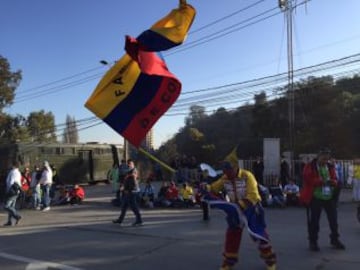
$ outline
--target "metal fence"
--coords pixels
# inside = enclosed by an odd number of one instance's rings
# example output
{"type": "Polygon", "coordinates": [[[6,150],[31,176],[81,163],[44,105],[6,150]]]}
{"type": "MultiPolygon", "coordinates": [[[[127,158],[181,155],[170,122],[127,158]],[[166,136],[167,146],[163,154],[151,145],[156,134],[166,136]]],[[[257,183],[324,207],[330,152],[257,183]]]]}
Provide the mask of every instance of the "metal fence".
{"type": "MultiPolygon", "coordinates": [[[[353,165],[353,160],[336,160],[336,170],[339,180],[345,188],[352,188],[351,184],[348,184],[349,172],[349,167],[353,165]]],[[[295,183],[300,186],[302,186],[303,179],[302,176],[302,171],[305,164],[304,160],[293,160],[290,166],[293,166],[294,176],[295,183]]],[[[266,174],[263,175],[263,184],[266,186],[274,185],[280,177],[280,167],[278,173],[266,174]]],[[[253,164],[257,160],[240,160],[240,166],[243,168],[252,172],[254,172],[253,164]]]]}

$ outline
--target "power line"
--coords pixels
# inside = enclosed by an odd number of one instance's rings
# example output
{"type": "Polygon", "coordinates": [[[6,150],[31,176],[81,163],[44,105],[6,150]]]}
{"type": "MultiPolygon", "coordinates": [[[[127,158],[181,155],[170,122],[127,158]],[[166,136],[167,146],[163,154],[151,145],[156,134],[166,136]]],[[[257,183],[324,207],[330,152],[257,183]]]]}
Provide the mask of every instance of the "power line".
{"type": "MultiPolygon", "coordinates": [[[[233,94],[217,98],[207,100],[208,107],[223,106],[238,103],[245,103],[253,100],[253,96],[248,96],[261,92],[265,92],[269,100],[274,98],[283,96],[286,92],[284,76],[284,73],[275,75],[237,83],[231,85],[240,85],[251,82],[255,82],[259,85],[261,85],[261,80],[266,80],[262,82],[263,88],[256,90],[252,90],[245,93],[233,95],[233,94]],[[275,91],[274,89],[278,88],[279,79],[283,82],[281,91],[275,91]],[[271,81],[267,80],[271,77],[271,81]],[[271,85],[271,83],[275,83],[275,85],[271,85]]],[[[297,70],[294,74],[302,75],[313,74],[317,72],[322,72],[331,68],[336,68],[358,64],[360,61],[359,54],[354,55],[312,66],[297,70]]],[[[104,122],[96,117],[88,117],[75,121],[78,127],[83,126],[76,131],[81,131],[89,129],[99,125],[104,124],[104,122]]],[[[351,76],[352,75],[359,74],[360,68],[340,72],[332,75],[333,79],[338,79],[351,76]]],[[[190,104],[182,104],[183,109],[179,108],[170,112],[165,114],[165,116],[173,116],[188,115],[187,109],[190,104]]],[[[55,131],[57,137],[62,135],[64,131],[55,131]]],[[[59,128],[66,125],[66,123],[62,123],[55,126],[55,127],[59,128]]],[[[237,110],[240,107],[228,108],[227,111],[237,110]]],[[[199,104],[203,99],[195,99],[195,103],[199,104]]],[[[41,135],[49,134],[52,132],[42,132],[41,135]]],[[[214,112],[214,109],[208,110],[205,112],[214,112]]],[[[213,87],[217,89],[225,86],[213,87]]],[[[228,92],[222,90],[223,94],[228,92]]],[[[202,90],[195,90],[195,93],[202,90]]],[[[205,89],[203,91],[207,91],[210,89],[205,89]]],[[[33,143],[29,143],[29,145],[33,143]]]]}
{"type": "MultiPolygon", "coordinates": [[[[59,83],[64,82],[88,73],[95,70],[99,68],[95,68],[82,72],[78,73],[74,75],[70,76],[48,83],[35,87],[29,89],[25,92],[36,90],[38,90],[34,93],[23,93],[24,91],[18,93],[14,103],[18,103],[26,101],[43,96],[49,94],[55,93],[61,90],[67,89],[87,82],[100,77],[104,73],[99,73],[94,75],[88,76],[84,78],[69,82],[56,86],[55,86],[41,90],[40,89],[59,83]]],[[[192,32],[192,33],[199,32],[204,29],[208,27],[226,19],[239,13],[249,9],[259,4],[265,0],[261,0],[244,8],[234,12],[226,16],[216,20],[192,32]]],[[[248,19],[250,20],[259,16],[260,15],[256,15],[248,19]]],[[[245,23],[243,21],[239,23],[245,23]]],[[[246,26],[242,27],[246,29],[246,26]]]]}
{"type": "Polygon", "coordinates": [[[261,13],[261,14],[254,16],[241,22],[221,30],[201,38],[197,40],[192,42],[188,42],[182,46],[178,48],[173,49],[173,51],[163,55],[168,56],[181,52],[182,52],[207,43],[211,41],[215,40],[233,33],[247,28],[253,25],[271,18],[281,13],[282,12],[277,12],[275,13],[259,19],[252,22],[248,22],[256,18],[272,11],[276,9],[277,8],[273,8],[271,9],[266,11],[261,13]],[[242,24],[246,24],[240,27],[235,28],[233,27],[237,26],[242,24]],[[232,30],[227,30],[230,29],[232,30]]]}
{"type": "Polygon", "coordinates": [[[81,76],[87,73],[100,69],[100,67],[94,67],[96,68],[92,68],[69,76],[47,83],[34,87],[24,90],[23,90],[20,92],[24,91],[26,92],[34,90],[43,88],[49,86],[53,84],[56,84],[76,77],[81,76]]]}
{"type": "Polygon", "coordinates": [[[104,73],[100,73],[93,75],[67,83],[63,84],[59,86],[55,86],[44,90],[40,90],[34,93],[31,93],[25,94],[19,97],[16,97],[14,103],[19,103],[37,98],[46,95],[53,93],[57,93],[61,90],[68,89],[71,87],[77,86],[88,82],[101,77],[104,73]]]}
{"type": "Polygon", "coordinates": [[[254,7],[265,1],[266,0],[260,0],[243,8],[233,12],[212,22],[209,23],[190,32],[189,31],[189,35],[199,32],[223,21],[238,14],[254,7]]]}
{"type": "MultiPolygon", "coordinates": [[[[188,106],[202,101],[205,99],[209,99],[209,95],[211,95],[211,99],[216,99],[220,96],[227,95],[228,93],[239,92],[241,96],[246,93],[253,93],[257,91],[252,89],[266,86],[267,85],[271,85],[275,88],[285,84],[287,79],[287,73],[283,73],[274,75],[250,80],[231,84],[196,90],[185,93],[181,95],[179,101],[175,103],[171,108],[174,109],[181,107],[188,106]],[[192,94],[191,97],[183,98],[181,97],[187,94],[192,94]],[[198,95],[194,96],[193,93],[201,93],[198,95]]],[[[345,68],[343,67],[348,66],[359,64],[360,60],[360,54],[356,54],[354,55],[335,60],[330,61],[300,69],[294,71],[294,76],[300,78],[298,77],[309,75],[313,75],[316,73],[320,73],[330,69],[345,68]]]]}
{"type": "MultiPolygon", "coordinates": [[[[27,93],[22,96],[16,97],[14,103],[18,103],[26,101],[40,97],[48,94],[60,92],[58,91],[62,90],[67,89],[90,81],[103,75],[103,73],[100,73],[93,75],[74,81],[63,84],[59,86],[55,86],[48,89],[43,90],[32,93],[27,93]]],[[[255,3],[224,17],[213,22],[214,24],[227,18],[235,14],[250,8],[264,1],[259,1],[255,3]]],[[[98,68],[94,68],[87,71],[79,73],[76,75],[70,76],[59,80],[54,82],[59,82],[64,81],[70,78],[73,78],[81,74],[84,74],[97,69],[98,68]]],[[[274,10],[277,8],[273,8],[252,17],[246,20],[239,23],[240,24],[250,20],[258,17],[272,10],[274,10]]],[[[253,22],[240,28],[242,29],[257,22],[253,22]]],[[[295,6],[299,6],[305,3],[307,1],[303,1],[295,6]]],[[[38,87],[40,88],[44,86],[48,86],[53,83],[49,83],[38,87]]],[[[205,25],[201,29],[205,28],[209,25],[205,25]]],[[[214,34],[222,33],[219,31],[214,34]]],[[[229,32],[226,32],[225,35],[229,34],[229,32]]],[[[218,38],[223,35],[215,37],[218,38]]],[[[276,13],[280,15],[280,12],[276,13]]],[[[31,89],[36,89],[35,87],[31,89]]],[[[197,46],[199,45],[194,44],[197,46]]],[[[265,19],[267,18],[262,18],[265,19]]],[[[229,26],[232,27],[234,26],[229,26]]]]}
{"type": "MultiPolygon", "coordinates": [[[[257,18],[265,15],[274,11],[278,9],[278,7],[275,7],[262,12],[261,13],[246,19],[240,22],[227,27],[216,32],[208,35],[192,42],[188,42],[179,48],[175,48],[170,52],[163,55],[167,56],[187,50],[209,42],[228,35],[233,33],[244,29],[249,27],[253,25],[264,21],[282,13],[281,11],[276,12],[264,17],[254,20],[257,18]],[[242,25],[243,23],[244,25],[236,28],[236,26],[242,25]]],[[[305,0],[292,7],[295,8],[305,4],[311,0],[305,0]]]]}
{"type": "MultiPolygon", "coordinates": [[[[273,75],[239,82],[217,86],[190,91],[182,93],[179,100],[172,106],[171,110],[187,107],[192,104],[198,103],[209,97],[209,93],[211,93],[212,98],[208,100],[218,100],[221,95],[225,95],[231,93],[238,93],[241,89],[240,96],[253,94],[258,92],[266,86],[273,86],[269,89],[273,89],[284,85],[286,81],[286,73],[281,73],[273,75]],[[198,93],[201,95],[193,95],[198,93]],[[184,97],[190,95],[190,97],[184,97]]],[[[308,75],[312,75],[316,73],[323,72],[330,69],[342,68],[360,63],[360,53],[325,62],[311,66],[302,68],[294,71],[294,76],[299,77],[308,75]]],[[[80,123],[94,120],[98,118],[96,116],[77,120],[76,123],[80,123]]],[[[58,127],[65,126],[67,123],[63,123],[55,126],[58,127]]],[[[228,95],[222,98],[228,98],[233,96],[228,95]]],[[[235,95],[239,97],[239,94],[235,95]]]]}

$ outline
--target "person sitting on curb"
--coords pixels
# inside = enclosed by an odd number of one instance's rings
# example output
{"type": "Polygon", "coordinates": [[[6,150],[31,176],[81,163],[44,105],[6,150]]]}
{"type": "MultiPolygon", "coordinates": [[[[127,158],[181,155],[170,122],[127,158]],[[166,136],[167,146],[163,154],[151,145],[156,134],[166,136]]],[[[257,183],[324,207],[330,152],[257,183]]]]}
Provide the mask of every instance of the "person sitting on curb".
{"type": "Polygon", "coordinates": [[[292,179],[290,179],[288,184],[286,184],[284,188],[284,192],[286,196],[286,205],[291,206],[299,206],[299,186],[294,183],[296,182],[292,179]]]}
{"type": "Polygon", "coordinates": [[[184,182],[180,190],[180,197],[183,202],[184,206],[187,208],[195,205],[195,201],[193,188],[190,186],[188,182],[184,182]]]}
{"type": "Polygon", "coordinates": [[[72,205],[77,204],[81,204],[83,201],[85,197],[85,192],[83,188],[77,184],[76,184],[72,190],[71,190],[69,195],[70,199],[70,204],[72,205]]]}
{"type": "Polygon", "coordinates": [[[277,180],[275,185],[273,185],[269,187],[269,191],[271,196],[271,205],[274,206],[282,207],[282,208],[286,206],[285,203],[285,198],[282,187],[279,180],[277,180]]]}
{"type": "Polygon", "coordinates": [[[70,193],[68,189],[67,189],[65,185],[61,185],[58,189],[58,195],[56,199],[54,201],[53,205],[64,205],[69,203],[70,201],[70,193]]]}

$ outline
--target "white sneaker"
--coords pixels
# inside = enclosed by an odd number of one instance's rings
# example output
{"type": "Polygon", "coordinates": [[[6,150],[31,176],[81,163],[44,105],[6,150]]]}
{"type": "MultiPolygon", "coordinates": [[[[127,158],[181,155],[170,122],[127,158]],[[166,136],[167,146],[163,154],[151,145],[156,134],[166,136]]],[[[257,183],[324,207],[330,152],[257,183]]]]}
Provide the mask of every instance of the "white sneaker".
{"type": "Polygon", "coordinates": [[[49,211],[50,209],[50,207],[46,207],[41,211],[49,211]]]}

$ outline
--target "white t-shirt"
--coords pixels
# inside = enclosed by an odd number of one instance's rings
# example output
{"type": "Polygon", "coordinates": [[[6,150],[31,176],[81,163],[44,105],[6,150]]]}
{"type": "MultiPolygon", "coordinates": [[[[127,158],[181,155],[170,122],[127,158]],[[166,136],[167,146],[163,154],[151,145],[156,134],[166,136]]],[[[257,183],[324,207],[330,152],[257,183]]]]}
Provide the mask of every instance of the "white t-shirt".
{"type": "Polygon", "coordinates": [[[284,192],[287,193],[295,193],[293,194],[299,193],[299,187],[295,184],[287,184],[284,188],[284,192]]]}
{"type": "Polygon", "coordinates": [[[44,169],[41,176],[40,183],[43,185],[51,185],[53,181],[52,182],[53,173],[52,175],[52,170],[50,169],[44,169]]]}
{"type": "Polygon", "coordinates": [[[13,168],[9,173],[6,180],[7,190],[8,192],[10,188],[14,183],[17,183],[21,188],[21,174],[18,168],[13,168]]]}

